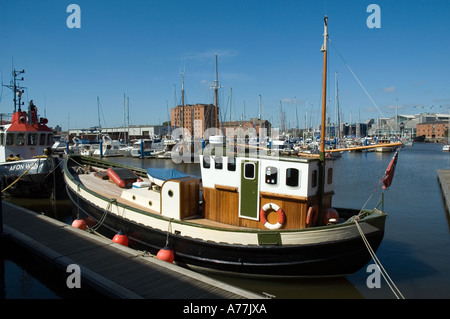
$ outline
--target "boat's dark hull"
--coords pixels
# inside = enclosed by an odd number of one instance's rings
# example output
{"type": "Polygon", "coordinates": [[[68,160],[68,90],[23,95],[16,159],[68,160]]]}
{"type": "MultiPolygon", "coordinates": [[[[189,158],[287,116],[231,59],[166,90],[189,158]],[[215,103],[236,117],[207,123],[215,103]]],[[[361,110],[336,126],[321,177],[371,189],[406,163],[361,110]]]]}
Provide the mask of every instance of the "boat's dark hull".
{"type": "MultiPolygon", "coordinates": [[[[111,238],[121,229],[129,236],[131,246],[155,254],[168,243],[175,254],[175,260],[178,264],[197,267],[210,271],[225,272],[249,276],[293,276],[300,277],[323,276],[344,276],[356,272],[367,264],[372,259],[361,237],[345,240],[328,241],[320,244],[292,245],[241,245],[222,243],[218,243],[185,237],[180,234],[169,234],[163,231],[142,225],[103,210],[86,200],[68,187],[69,194],[77,213],[95,225],[99,220],[103,220],[99,232],[111,238]]],[[[379,230],[366,236],[374,250],[378,249],[383,237],[385,216],[381,216],[377,222],[383,225],[379,230]]]]}
{"type": "MultiPolygon", "coordinates": [[[[55,168],[58,162],[57,158],[50,157],[45,158],[8,162],[0,164],[0,177],[2,186],[1,187],[5,196],[20,198],[50,198],[54,192],[55,188],[55,168]]],[[[61,175],[57,177],[61,180],[61,175]]]]}

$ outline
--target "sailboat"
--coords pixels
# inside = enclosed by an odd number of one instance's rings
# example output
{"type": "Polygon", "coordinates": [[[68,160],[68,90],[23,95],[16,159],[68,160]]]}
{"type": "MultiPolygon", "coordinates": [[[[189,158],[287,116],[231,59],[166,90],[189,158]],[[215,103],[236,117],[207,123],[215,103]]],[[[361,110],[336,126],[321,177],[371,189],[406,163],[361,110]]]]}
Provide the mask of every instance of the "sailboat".
{"type": "MultiPolygon", "coordinates": [[[[184,267],[239,276],[276,277],[344,276],[354,273],[366,265],[373,258],[369,251],[376,251],[383,239],[387,214],[380,207],[381,203],[372,209],[349,209],[333,207],[334,183],[333,177],[334,159],[325,157],[325,118],[328,22],[325,16],[324,29],[323,105],[320,156],[300,157],[290,156],[286,157],[252,152],[220,153],[204,153],[200,155],[200,177],[170,173],[164,178],[150,170],[127,167],[135,174],[136,179],[127,182],[133,186],[121,187],[95,176],[104,176],[107,169],[117,169],[120,165],[89,157],[68,157],[64,164],[64,176],[68,192],[79,218],[85,219],[89,225],[106,235],[112,236],[120,230],[127,235],[132,246],[156,255],[162,248],[174,253],[174,262],[184,267]]],[[[384,179],[385,187],[389,187],[395,166],[391,166],[384,179]]]]}

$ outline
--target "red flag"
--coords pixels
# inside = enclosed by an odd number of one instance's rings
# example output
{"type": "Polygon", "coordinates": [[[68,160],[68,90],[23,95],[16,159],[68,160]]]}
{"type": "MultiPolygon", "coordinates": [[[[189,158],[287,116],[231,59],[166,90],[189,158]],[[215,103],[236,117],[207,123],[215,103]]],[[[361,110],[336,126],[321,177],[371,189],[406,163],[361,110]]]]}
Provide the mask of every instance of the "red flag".
{"type": "Polygon", "coordinates": [[[396,165],[398,156],[398,151],[396,151],[388,166],[388,167],[385,173],[385,177],[383,179],[383,189],[385,189],[389,188],[392,182],[394,175],[396,165]]]}

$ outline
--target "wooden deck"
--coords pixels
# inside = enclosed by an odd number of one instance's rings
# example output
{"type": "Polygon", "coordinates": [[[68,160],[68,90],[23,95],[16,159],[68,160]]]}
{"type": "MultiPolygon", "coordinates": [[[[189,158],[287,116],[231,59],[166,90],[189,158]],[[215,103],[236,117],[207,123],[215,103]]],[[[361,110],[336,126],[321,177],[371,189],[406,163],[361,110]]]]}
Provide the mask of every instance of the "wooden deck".
{"type": "MultiPolygon", "coordinates": [[[[119,187],[115,184],[107,179],[102,181],[99,177],[95,176],[95,172],[92,172],[88,174],[83,174],[75,175],[73,176],[78,176],[79,181],[89,189],[94,191],[100,195],[110,199],[114,198],[118,202],[150,213],[159,214],[159,213],[147,207],[139,205],[134,202],[121,198],[121,196],[123,189],[119,187]]],[[[219,222],[207,219],[202,217],[199,211],[199,215],[189,217],[183,220],[197,224],[206,226],[233,229],[248,229],[248,228],[219,222]]],[[[96,168],[96,171],[102,172],[103,170],[96,168]]],[[[150,181],[145,178],[141,178],[146,182],[150,181]]]]}
{"type": "Polygon", "coordinates": [[[144,256],[142,252],[113,243],[109,240],[78,229],[49,217],[30,211],[7,202],[3,202],[3,232],[9,238],[24,247],[33,254],[37,255],[65,273],[68,265],[75,264],[81,267],[82,285],[86,284],[108,297],[112,298],[135,299],[240,299],[244,298],[259,299],[263,296],[214,280],[205,276],[166,262],[157,259],[151,256],[144,256]]]}

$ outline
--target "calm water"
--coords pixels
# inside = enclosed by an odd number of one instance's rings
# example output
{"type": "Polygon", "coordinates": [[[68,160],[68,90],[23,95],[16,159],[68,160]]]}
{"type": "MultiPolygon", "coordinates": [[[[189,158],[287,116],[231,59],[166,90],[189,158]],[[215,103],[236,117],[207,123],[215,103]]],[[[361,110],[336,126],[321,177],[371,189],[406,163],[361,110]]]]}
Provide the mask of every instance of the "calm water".
{"type": "MultiPolygon", "coordinates": [[[[393,281],[406,299],[421,298],[446,299],[450,298],[450,254],[448,250],[450,246],[450,226],[449,215],[445,210],[437,178],[437,169],[450,169],[450,154],[441,152],[442,145],[417,143],[412,147],[407,147],[400,150],[395,176],[391,187],[384,192],[384,209],[389,213],[384,240],[377,252],[377,256],[393,281]]],[[[381,288],[367,288],[366,281],[369,275],[365,268],[348,277],[336,279],[261,280],[213,276],[216,278],[258,293],[264,292],[280,298],[384,298],[396,298],[385,281],[381,278],[381,288]]],[[[346,153],[335,161],[335,194],[333,198],[333,206],[338,207],[361,208],[372,195],[365,208],[373,208],[379,202],[381,186],[374,192],[394,153],[371,153],[346,153]]],[[[3,258],[6,286],[3,298],[68,298],[60,293],[54,293],[45,280],[33,277],[26,265],[17,264],[10,258],[3,258]]],[[[36,211],[43,211],[60,220],[71,223],[70,204],[65,201],[59,201],[57,205],[41,205],[42,201],[29,202],[20,202],[36,211]]],[[[124,163],[137,167],[173,167],[172,160],[145,160],[125,158],[112,158],[111,161],[124,163]]],[[[199,175],[199,164],[179,164],[178,169],[194,175],[199,175]]]]}

